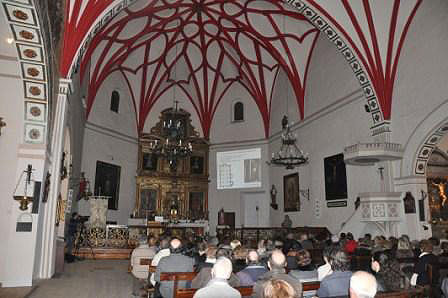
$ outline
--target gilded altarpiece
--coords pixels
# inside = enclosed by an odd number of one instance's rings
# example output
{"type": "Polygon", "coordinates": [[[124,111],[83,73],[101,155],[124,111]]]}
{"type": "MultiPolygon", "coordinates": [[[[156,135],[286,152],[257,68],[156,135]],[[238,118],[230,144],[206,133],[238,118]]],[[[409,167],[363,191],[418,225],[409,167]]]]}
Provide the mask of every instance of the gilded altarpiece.
{"type": "Polygon", "coordinates": [[[175,220],[195,220],[208,219],[208,170],[209,148],[208,142],[200,137],[191,123],[190,114],[181,109],[174,115],[182,121],[184,129],[185,142],[190,142],[192,146],[192,155],[185,158],[178,159],[175,167],[169,165],[169,161],[152,153],[150,144],[154,142],[165,142],[167,136],[162,127],[164,121],[169,121],[168,117],[173,117],[170,109],[162,111],[159,122],[152,128],[150,133],[141,135],[139,141],[139,160],[137,181],[137,194],[135,212],[135,217],[152,219],[156,216],[162,216],[166,219],[175,220]]]}

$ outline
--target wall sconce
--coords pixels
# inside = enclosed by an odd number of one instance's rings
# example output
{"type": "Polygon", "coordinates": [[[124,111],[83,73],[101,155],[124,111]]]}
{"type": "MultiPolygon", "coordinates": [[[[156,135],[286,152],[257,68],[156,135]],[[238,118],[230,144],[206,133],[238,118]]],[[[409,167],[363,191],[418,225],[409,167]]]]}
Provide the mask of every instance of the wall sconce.
{"type": "Polygon", "coordinates": [[[3,117],[0,117],[0,136],[1,134],[1,129],[6,126],[6,124],[3,120],[3,117]]]}
{"type": "Polygon", "coordinates": [[[19,210],[24,211],[28,209],[28,205],[33,199],[33,194],[29,195],[29,192],[33,193],[34,189],[34,181],[32,185],[32,183],[31,179],[32,169],[32,165],[29,164],[26,170],[22,172],[22,173],[16,186],[14,190],[13,196],[14,200],[18,201],[20,204],[19,210]],[[23,185],[23,189],[22,187],[19,189],[19,185],[23,185]]]}
{"type": "Polygon", "coordinates": [[[278,204],[276,203],[276,199],[277,191],[275,185],[273,184],[270,191],[271,199],[271,204],[270,204],[273,209],[276,210],[278,209],[278,204]]]}
{"type": "Polygon", "coordinates": [[[300,195],[307,199],[309,202],[310,198],[310,192],[309,188],[307,189],[299,190],[300,195]]]}

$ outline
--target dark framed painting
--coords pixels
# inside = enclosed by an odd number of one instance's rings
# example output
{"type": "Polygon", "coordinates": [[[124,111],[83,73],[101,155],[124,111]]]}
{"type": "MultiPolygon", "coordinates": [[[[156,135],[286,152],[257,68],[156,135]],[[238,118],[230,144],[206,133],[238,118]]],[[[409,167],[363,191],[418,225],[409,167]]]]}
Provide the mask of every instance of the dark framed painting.
{"type": "Polygon", "coordinates": [[[109,196],[108,209],[117,210],[118,208],[119,193],[120,181],[121,168],[120,166],[100,161],[97,161],[96,168],[95,181],[94,194],[97,196],[109,196]]]}
{"type": "Polygon", "coordinates": [[[190,159],[190,173],[193,174],[197,174],[201,175],[204,174],[204,157],[202,156],[191,156],[190,159]]]}
{"type": "Polygon", "coordinates": [[[203,219],[204,215],[204,192],[190,192],[189,195],[189,213],[190,219],[194,220],[203,219]]]}
{"type": "Polygon", "coordinates": [[[141,189],[140,192],[140,204],[139,208],[141,212],[139,212],[143,215],[146,215],[146,212],[155,212],[157,209],[157,197],[158,193],[156,189],[141,189]]]}
{"type": "Polygon", "coordinates": [[[151,153],[143,153],[142,158],[142,170],[153,171],[157,171],[158,161],[158,159],[156,155],[151,153]]]}
{"type": "Polygon", "coordinates": [[[283,180],[284,202],[284,212],[293,212],[300,211],[300,203],[299,180],[299,174],[297,173],[284,176],[283,180]]]}
{"type": "Polygon", "coordinates": [[[343,153],[328,157],[324,159],[325,190],[326,200],[336,200],[347,199],[347,189],[346,166],[344,160],[344,156],[343,153]]]}
{"type": "Polygon", "coordinates": [[[405,214],[415,214],[416,212],[415,199],[412,194],[411,192],[406,192],[406,194],[403,200],[404,204],[404,208],[405,214]]]}

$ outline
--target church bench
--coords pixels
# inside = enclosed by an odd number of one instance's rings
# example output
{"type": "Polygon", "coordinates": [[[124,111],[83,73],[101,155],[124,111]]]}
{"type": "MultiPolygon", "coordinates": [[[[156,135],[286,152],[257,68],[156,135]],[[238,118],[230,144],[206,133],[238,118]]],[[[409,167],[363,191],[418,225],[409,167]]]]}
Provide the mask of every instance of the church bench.
{"type": "Polygon", "coordinates": [[[425,288],[423,287],[414,287],[408,290],[407,290],[392,292],[378,292],[375,298],[416,298],[425,297],[425,288]]]}
{"type": "MultiPolygon", "coordinates": [[[[200,289],[195,289],[189,288],[191,289],[177,289],[174,296],[176,298],[192,298],[197,290],[199,290],[200,289]]],[[[251,287],[236,287],[235,289],[239,291],[242,297],[250,297],[252,296],[253,288],[251,287]]]]}
{"type": "Polygon", "coordinates": [[[173,283],[173,291],[174,295],[173,298],[175,298],[180,297],[176,294],[179,289],[178,288],[178,282],[181,281],[191,281],[196,277],[197,273],[195,272],[162,272],[160,275],[160,281],[172,281],[173,283]]]}
{"type": "Polygon", "coordinates": [[[320,282],[318,281],[314,281],[316,282],[306,282],[302,283],[302,287],[303,291],[313,291],[318,290],[320,286],[320,282]]]}

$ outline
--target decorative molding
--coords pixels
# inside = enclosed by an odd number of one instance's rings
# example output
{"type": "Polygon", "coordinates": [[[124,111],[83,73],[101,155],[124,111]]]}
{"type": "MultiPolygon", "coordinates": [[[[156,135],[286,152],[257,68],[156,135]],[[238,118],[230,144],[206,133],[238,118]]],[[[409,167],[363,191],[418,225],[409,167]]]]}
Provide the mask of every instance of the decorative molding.
{"type": "Polygon", "coordinates": [[[0,55],[0,60],[14,61],[18,61],[20,65],[20,72],[21,76],[0,74],[0,77],[19,78],[23,80],[25,117],[24,142],[30,144],[44,144],[46,139],[48,116],[48,80],[49,76],[45,52],[45,45],[43,41],[38,13],[33,0],[0,0],[2,3],[3,10],[16,45],[18,57],[13,57],[0,55]]]}

